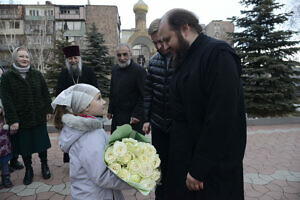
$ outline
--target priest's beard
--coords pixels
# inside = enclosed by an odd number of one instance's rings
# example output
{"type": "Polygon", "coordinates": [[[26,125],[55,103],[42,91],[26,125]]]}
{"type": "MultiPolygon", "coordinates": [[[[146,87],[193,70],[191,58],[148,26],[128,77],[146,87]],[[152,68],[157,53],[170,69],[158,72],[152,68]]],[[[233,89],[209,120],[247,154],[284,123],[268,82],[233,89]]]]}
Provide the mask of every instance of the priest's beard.
{"type": "Polygon", "coordinates": [[[188,52],[188,50],[190,46],[188,42],[183,37],[180,32],[176,32],[178,39],[178,45],[175,51],[175,55],[173,55],[173,66],[175,70],[178,70],[183,62],[188,52]]]}
{"type": "Polygon", "coordinates": [[[79,61],[77,64],[71,65],[66,59],[66,62],[65,63],[67,68],[70,75],[76,77],[81,76],[82,72],[82,63],[80,58],[79,61]]]}
{"type": "Polygon", "coordinates": [[[117,61],[118,65],[122,68],[124,68],[130,65],[131,61],[131,59],[129,59],[129,60],[123,63],[118,60],[117,61]]]}

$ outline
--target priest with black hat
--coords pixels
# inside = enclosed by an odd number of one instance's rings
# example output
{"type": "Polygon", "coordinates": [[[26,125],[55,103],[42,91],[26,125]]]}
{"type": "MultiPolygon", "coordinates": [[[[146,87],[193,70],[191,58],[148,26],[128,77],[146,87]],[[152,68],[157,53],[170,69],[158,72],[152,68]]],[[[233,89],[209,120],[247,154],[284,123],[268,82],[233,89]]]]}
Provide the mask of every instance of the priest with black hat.
{"type": "MultiPolygon", "coordinates": [[[[64,90],[68,88],[73,85],[80,83],[84,83],[92,85],[98,88],[98,84],[95,73],[94,72],[92,68],[82,65],[82,59],[81,61],[79,46],[75,45],[71,45],[63,48],[63,51],[66,59],[65,62],[66,67],[62,70],[59,76],[57,85],[56,90],[56,96],[57,96],[64,90]]],[[[69,156],[65,152],[63,161],[65,162],[69,162],[69,156]]]]}

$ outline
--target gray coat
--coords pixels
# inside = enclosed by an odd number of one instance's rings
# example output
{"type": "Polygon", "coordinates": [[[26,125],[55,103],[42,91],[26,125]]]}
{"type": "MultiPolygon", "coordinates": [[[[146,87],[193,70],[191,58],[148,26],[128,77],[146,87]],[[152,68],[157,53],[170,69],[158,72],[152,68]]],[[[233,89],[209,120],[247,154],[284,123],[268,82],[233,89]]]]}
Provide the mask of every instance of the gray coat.
{"type": "Polygon", "coordinates": [[[64,126],[60,134],[59,145],[63,152],[69,153],[70,159],[70,170],[71,194],[72,200],[124,200],[121,190],[126,189],[133,189],[129,185],[121,180],[108,169],[104,163],[103,158],[105,147],[108,141],[108,136],[105,132],[99,119],[85,118],[66,113],[62,118],[64,126]]]}

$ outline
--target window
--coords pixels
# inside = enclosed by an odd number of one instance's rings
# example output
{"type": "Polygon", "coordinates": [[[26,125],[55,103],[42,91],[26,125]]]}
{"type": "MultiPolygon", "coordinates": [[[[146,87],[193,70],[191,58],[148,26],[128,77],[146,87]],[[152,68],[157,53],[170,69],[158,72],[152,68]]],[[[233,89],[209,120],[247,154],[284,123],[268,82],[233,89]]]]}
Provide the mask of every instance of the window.
{"type": "Polygon", "coordinates": [[[73,22],[74,24],[74,30],[80,30],[81,26],[81,22],[73,22]]]}
{"type": "Polygon", "coordinates": [[[0,21],[0,29],[5,29],[6,25],[5,21],[0,21]]]}
{"type": "Polygon", "coordinates": [[[47,44],[51,44],[51,36],[47,36],[47,44]]]}
{"type": "Polygon", "coordinates": [[[44,13],[45,11],[45,16],[53,16],[53,10],[45,10],[44,13]]]}
{"type": "Polygon", "coordinates": [[[62,22],[57,22],[55,23],[56,27],[56,30],[62,30],[62,22]]]}
{"type": "Polygon", "coordinates": [[[37,10],[30,10],[29,13],[30,16],[39,16],[39,11],[37,10]]]}
{"type": "Polygon", "coordinates": [[[6,9],[0,9],[0,15],[7,15],[8,14],[8,10],[6,9]]]}
{"type": "Polygon", "coordinates": [[[30,31],[34,32],[35,31],[39,31],[40,29],[39,24],[30,24],[30,31]]]}
{"type": "Polygon", "coordinates": [[[61,14],[70,14],[70,10],[68,10],[62,9],[61,12],[61,14]]]}
{"type": "Polygon", "coordinates": [[[20,22],[18,21],[10,21],[9,24],[9,28],[12,29],[19,29],[20,27],[20,22]]]}
{"type": "Polygon", "coordinates": [[[20,27],[20,23],[21,22],[17,21],[15,23],[15,29],[19,29],[20,27]]]}

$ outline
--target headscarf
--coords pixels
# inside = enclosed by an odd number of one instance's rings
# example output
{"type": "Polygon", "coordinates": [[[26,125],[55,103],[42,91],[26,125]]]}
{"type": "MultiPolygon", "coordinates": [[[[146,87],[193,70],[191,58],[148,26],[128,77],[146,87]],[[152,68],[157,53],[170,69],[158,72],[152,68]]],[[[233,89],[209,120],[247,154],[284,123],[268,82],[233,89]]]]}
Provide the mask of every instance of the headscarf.
{"type": "Polygon", "coordinates": [[[81,83],[72,86],[61,92],[54,100],[51,105],[52,105],[53,109],[55,109],[57,105],[61,105],[66,106],[67,109],[75,114],[79,114],[80,113],[86,108],[87,108],[97,94],[100,93],[100,90],[93,86],[88,84],[81,83]]]}
{"type": "Polygon", "coordinates": [[[26,48],[22,46],[20,47],[15,48],[12,54],[12,60],[13,66],[20,74],[24,79],[26,77],[26,73],[28,72],[30,68],[30,64],[27,65],[29,66],[24,67],[20,67],[17,61],[17,54],[20,49],[21,49],[27,52],[30,58],[30,53],[27,48],[26,48]]]}

